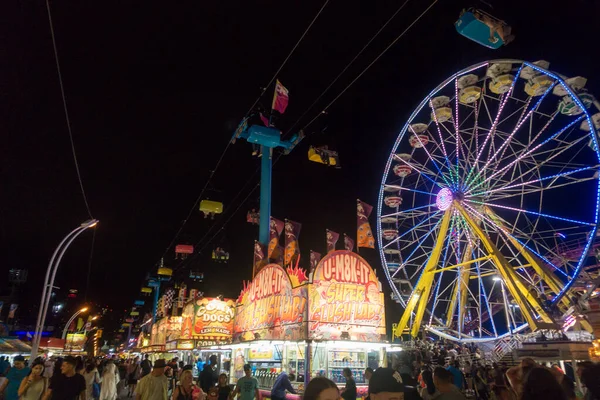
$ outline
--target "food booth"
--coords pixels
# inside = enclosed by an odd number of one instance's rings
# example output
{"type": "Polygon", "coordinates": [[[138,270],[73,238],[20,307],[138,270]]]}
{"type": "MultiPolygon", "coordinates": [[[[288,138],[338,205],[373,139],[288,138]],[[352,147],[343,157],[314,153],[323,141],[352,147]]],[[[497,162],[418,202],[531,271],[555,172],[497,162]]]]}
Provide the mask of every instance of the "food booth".
{"type": "MultiPolygon", "coordinates": [[[[260,269],[253,280],[245,286],[239,298],[234,322],[233,345],[233,362],[230,381],[234,384],[243,374],[243,364],[250,364],[261,389],[261,397],[270,399],[270,391],[277,376],[284,370],[296,374],[292,384],[301,394],[305,385],[312,377],[325,376],[342,386],[345,381],[342,375],[343,368],[350,368],[357,383],[358,397],[366,397],[367,388],[363,373],[366,367],[376,368],[384,364],[385,350],[385,322],[384,299],[380,283],[370,265],[356,253],[344,250],[332,251],[321,260],[309,278],[298,268],[283,268],[276,264],[269,264],[260,269]]],[[[288,395],[288,399],[298,399],[298,396],[288,395]]]]}
{"type": "Polygon", "coordinates": [[[183,320],[180,339],[193,344],[192,352],[194,359],[191,363],[195,365],[197,372],[201,372],[212,356],[216,356],[217,366],[216,373],[229,373],[231,361],[231,350],[230,345],[232,340],[233,322],[235,311],[235,303],[233,299],[210,298],[193,299],[184,307],[182,315],[183,320]]]}

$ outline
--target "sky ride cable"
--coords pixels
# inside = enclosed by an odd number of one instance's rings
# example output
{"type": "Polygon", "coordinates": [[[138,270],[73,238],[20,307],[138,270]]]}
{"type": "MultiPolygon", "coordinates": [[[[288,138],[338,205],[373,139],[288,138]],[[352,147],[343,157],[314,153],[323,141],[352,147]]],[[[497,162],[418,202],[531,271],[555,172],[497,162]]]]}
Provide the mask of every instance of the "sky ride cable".
{"type": "Polygon", "coordinates": [[[260,94],[245,114],[244,117],[245,118],[252,112],[260,101],[262,97],[267,90],[275,80],[281,71],[302,41],[313,25],[319,17],[324,9],[326,7],[330,0],[326,0],[310,23],[294,46],[270,80],[267,85],[262,88],[260,94]]]}
{"type": "Polygon", "coordinates": [[[305,130],[316,120],[323,114],[359,79],[395,44],[436,4],[439,0],[435,0],[399,35],[360,73],[330,102],[308,123],[300,130],[305,130]]]}
{"type": "Polygon", "coordinates": [[[81,175],[73,138],[71,123],[69,114],[67,104],[63,81],[58,54],[53,22],[49,1],[50,0],[46,0],[46,5],[53,48],[58,77],[66,123],[70,141],[71,149],[76,171],[77,176],[83,199],[90,219],[94,219],[93,218],[84,187],[81,175]]]}
{"type": "MultiPolygon", "coordinates": [[[[182,222],[177,232],[171,241],[169,245],[165,250],[160,258],[163,259],[173,246],[189,219],[193,214],[198,204],[201,200],[224,157],[232,142],[228,141],[215,166],[212,170],[202,190],[185,218],[182,222]]],[[[245,114],[245,118],[254,109],[267,89],[274,81],[279,73],[293,54],[311,28],[319,17],[324,9],[326,7],[330,0],[326,0],[301,36],[268,83],[262,90],[260,94],[253,104],[245,114]]]]}
{"type": "MultiPolygon", "coordinates": [[[[364,70],[355,78],[320,112],[302,129],[306,129],[309,126],[334,103],[373,65],[400,39],[439,1],[434,0],[409,26],[386,47],[364,70]]],[[[199,250],[195,251],[193,256],[182,261],[175,269],[179,269],[185,266],[186,263],[196,258],[208,244],[212,242],[250,197],[255,190],[260,186],[259,182],[249,193],[228,218],[208,241],[204,241],[216,225],[212,226],[197,244],[198,245],[203,242],[205,243],[199,250]]],[[[407,4],[408,0],[406,0],[401,6],[393,15],[367,43],[355,57],[342,71],[309,108],[296,122],[293,126],[300,120],[329,89],[380,33],[389,23],[400,10],[407,4]]],[[[323,9],[327,4],[329,0],[327,0],[321,8],[309,26],[271,80],[268,85],[271,84],[306,34],[321,13],[323,9]]],[[[258,103],[264,92],[264,90],[247,113],[251,112],[258,103]]],[[[281,156],[281,153],[274,161],[273,165],[275,165],[281,156]]],[[[250,179],[242,190],[236,196],[234,200],[237,198],[250,181],[250,179]]]]}
{"type": "Polygon", "coordinates": [[[410,0],[405,0],[404,2],[392,15],[379,29],[362,48],[354,57],[341,71],[325,89],[313,102],[305,111],[287,131],[291,132],[296,125],[302,120],[304,116],[308,113],[339,79],[348,69],[362,54],[381,33],[388,25],[406,5],[410,0]]]}

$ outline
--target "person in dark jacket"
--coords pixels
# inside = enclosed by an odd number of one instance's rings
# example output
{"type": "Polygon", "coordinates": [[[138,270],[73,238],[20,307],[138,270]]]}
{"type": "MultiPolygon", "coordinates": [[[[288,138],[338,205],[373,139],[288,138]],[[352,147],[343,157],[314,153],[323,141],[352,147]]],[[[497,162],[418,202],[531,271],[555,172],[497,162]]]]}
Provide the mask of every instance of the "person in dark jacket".
{"type": "Polygon", "coordinates": [[[147,354],[146,353],[144,360],[142,361],[140,365],[141,369],[141,377],[143,377],[151,373],[152,369],[152,365],[149,359],[149,355],[147,354]]]}
{"type": "Polygon", "coordinates": [[[295,379],[294,373],[289,375],[284,371],[277,377],[271,391],[271,400],[284,400],[286,396],[286,390],[293,394],[297,394],[290,381],[295,379]]]}
{"type": "Polygon", "coordinates": [[[199,376],[199,380],[200,386],[205,393],[208,393],[208,390],[216,385],[218,378],[212,366],[208,364],[205,364],[204,368],[199,376]]]}
{"type": "Polygon", "coordinates": [[[343,374],[346,380],[345,388],[341,396],[344,400],[357,400],[357,391],[356,384],[353,378],[351,368],[343,368],[343,374]]]}

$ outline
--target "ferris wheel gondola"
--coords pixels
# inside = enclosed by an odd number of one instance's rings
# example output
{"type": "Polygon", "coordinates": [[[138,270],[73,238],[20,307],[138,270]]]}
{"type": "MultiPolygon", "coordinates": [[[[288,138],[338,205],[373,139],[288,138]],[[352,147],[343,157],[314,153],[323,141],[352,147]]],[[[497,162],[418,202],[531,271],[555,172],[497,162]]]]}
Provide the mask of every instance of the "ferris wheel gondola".
{"type": "Polygon", "coordinates": [[[571,288],[587,260],[588,250],[596,234],[600,207],[600,156],[597,133],[600,123],[600,112],[591,112],[598,103],[585,89],[585,77],[566,78],[549,70],[546,60],[533,63],[516,60],[498,60],[477,64],[458,72],[439,85],[413,112],[397,139],[386,164],[377,209],[380,255],[395,298],[405,309],[396,334],[408,329],[414,337],[423,329],[449,339],[461,341],[486,341],[530,329],[557,328],[557,315],[565,315],[570,306],[571,288]],[[571,251],[569,260],[558,262],[555,232],[561,232],[582,245],[571,251]],[[398,164],[411,170],[408,174],[398,174],[398,164]]]}

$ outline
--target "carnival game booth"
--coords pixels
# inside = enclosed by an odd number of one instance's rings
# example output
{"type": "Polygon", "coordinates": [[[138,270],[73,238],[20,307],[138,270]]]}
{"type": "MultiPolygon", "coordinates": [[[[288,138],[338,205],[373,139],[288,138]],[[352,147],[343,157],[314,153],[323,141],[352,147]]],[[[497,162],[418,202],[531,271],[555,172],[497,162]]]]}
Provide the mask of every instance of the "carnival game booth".
{"type": "MultiPolygon", "coordinates": [[[[233,383],[243,375],[243,366],[246,362],[252,366],[253,374],[259,381],[262,397],[270,399],[270,391],[277,376],[283,371],[296,374],[292,384],[301,394],[306,383],[313,377],[326,376],[343,387],[345,380],[342,374],[344,368],[350,368],[357,384],[359,397],[366,397],[367,388],[364,373],[366,367],[376,368],[383,365],[385,353],[385,318],[384,301],[381,285],[369,264],[357,254],[343,250],[331,252],[320,261],[309,279],[301,268],[283,268],[276,264],[269,264],[260,269],[253,281],[245,286],[239,298],[234,325],[233,364],[230,377],[233,383]]],[[[288,399],[295,399],[299,396],[288,395],[288,399]]]]}

